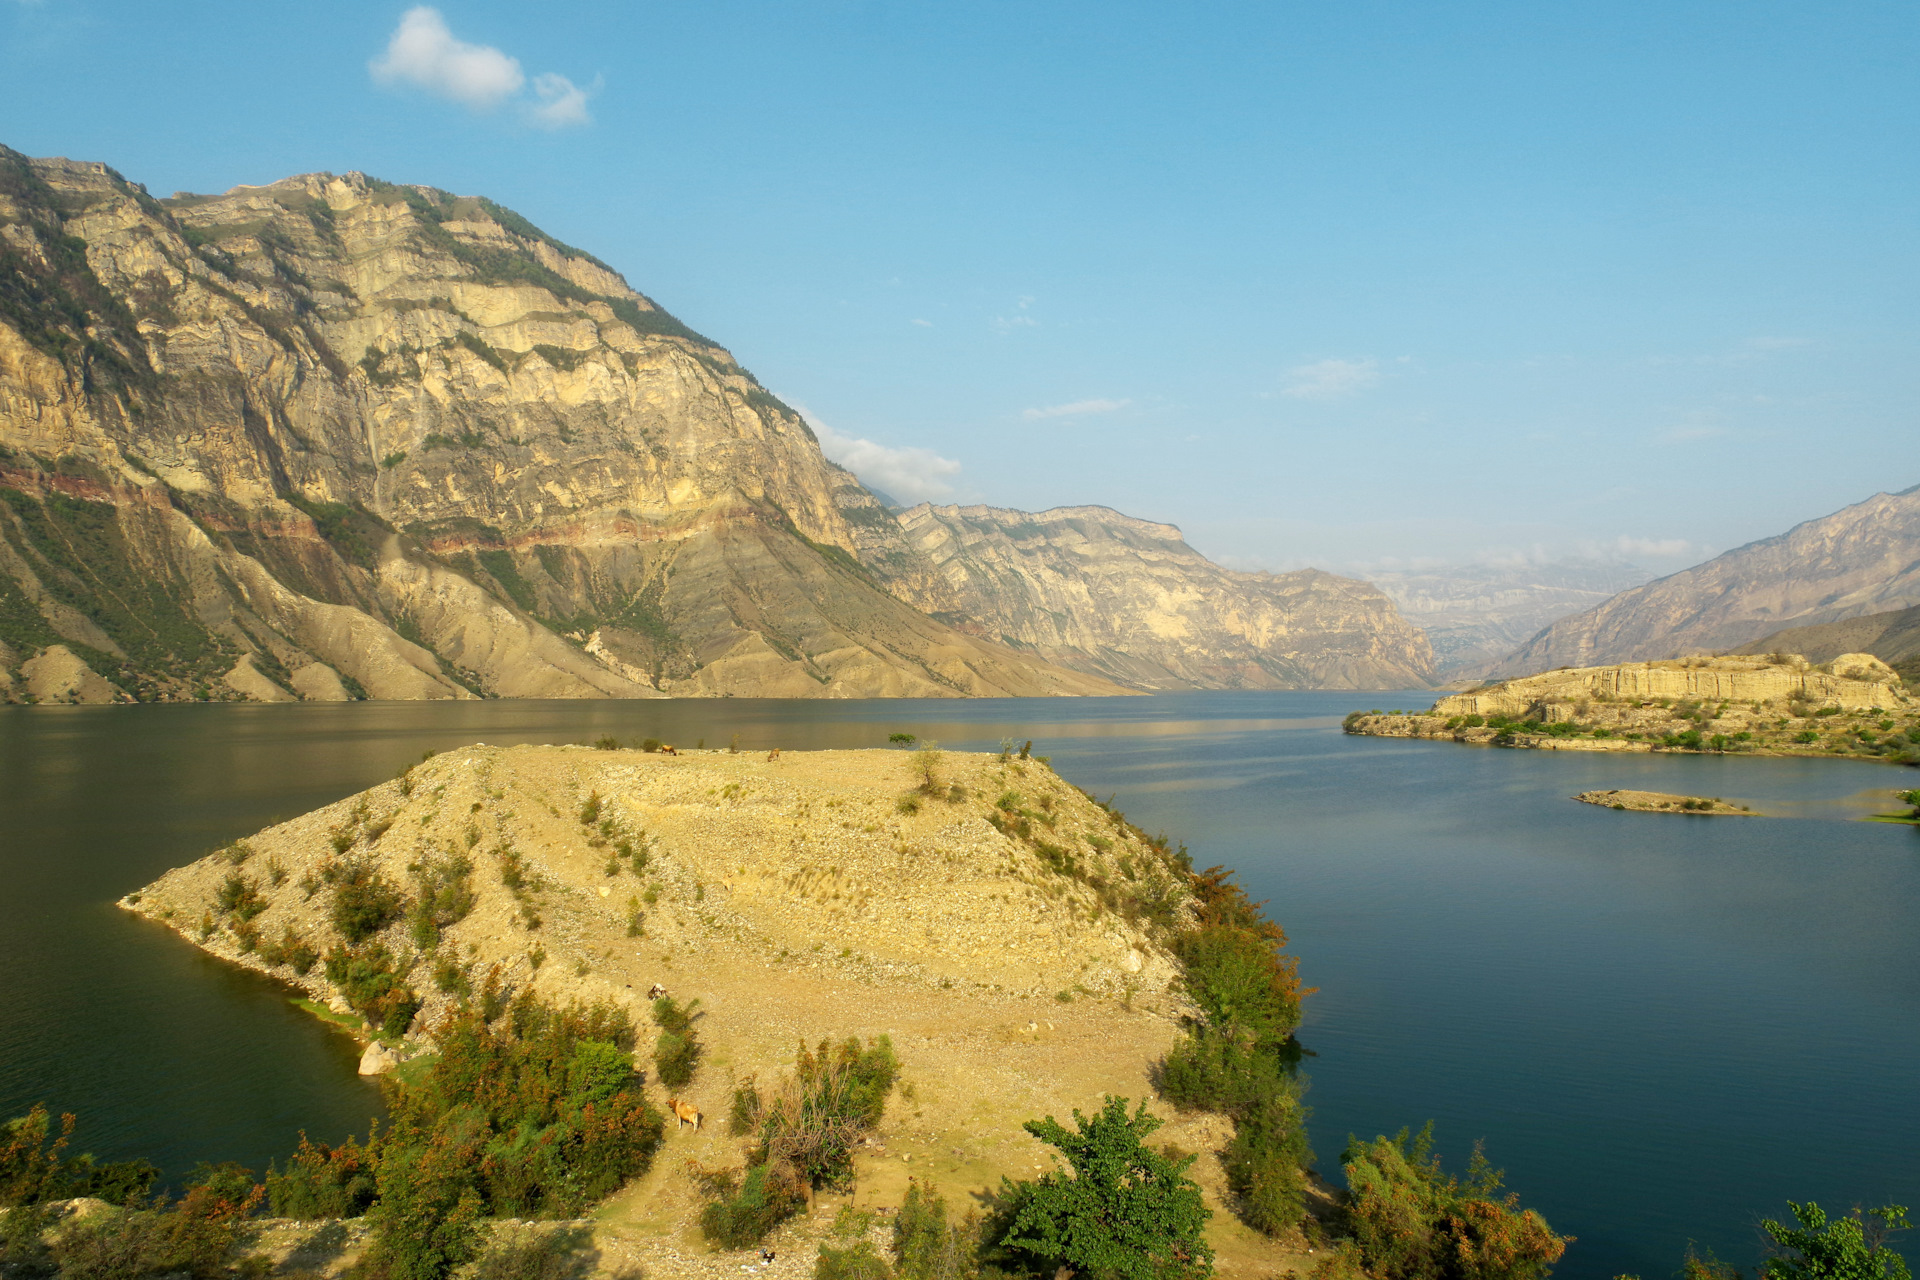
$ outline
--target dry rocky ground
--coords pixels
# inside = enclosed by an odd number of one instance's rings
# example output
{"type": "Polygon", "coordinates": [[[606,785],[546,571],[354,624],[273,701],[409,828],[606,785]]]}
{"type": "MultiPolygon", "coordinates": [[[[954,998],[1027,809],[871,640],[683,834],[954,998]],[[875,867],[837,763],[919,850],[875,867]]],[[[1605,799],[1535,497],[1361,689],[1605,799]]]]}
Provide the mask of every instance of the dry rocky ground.
{"type": "MultiPolygon", "coordinates": [[[[642,1027],[640,1066],[653,1037],[645,994],[653,983],[700,1004],[704,1059],[686,1094],[708,1118],[699,1132],[672,1127],[651,1172],[603,1204],[592,1223],[602,1271],[666,1276],[739,1274],[758,1254],[709,1251],[692,1224],[700,1203],[687,1166],[739,1163],[741,1143],[725,1133],[733,1084],[790,1070],[800,1041],[888,1035],[902,1063],[901,1084],[858,1164],[855,1190],[821,1202],[776,1234],[770,1275],[807,1275],[842,1203],[883,1213],[903,1199],[910,1177],[936,1185],[963,1212],[1000,1181],[1051,1168],[1051,1151],[1020,1129],[1024,1120],[1097,1108],[1103,1093],[1151,1097],[1150,1071],[1175,1039],[1185,1006],[1162,936],[1101,904],[1096,879],[1122,892],[1168,895],[1182,913],[1186,889],[1163,851],[1035,760],[946,754],[926,795],[909,752],[870,750],[748,755],[472,745],[431,757],[400,778],[280,825],[168,874],[122,903],[232,962],[267,972],[346,1012],[319,965],[303,976],[248,949],[216,904],[230,877],[243,876],[267,904],[252,922],[269,944],[290,930],[322,953],[339,939],[328,919],[328,865],[363,859],[396,884],[411,885],[414,866],[456,855],[471,859],[475,906],[424,955],[397,921],[382,936],[426,1002],[410,1033],[410,1048],[431,1052],[431,1029],[453,998],[434,989],[434,961],[456,958],[478,982],[496,965],[509,983],[554,1002],[612,1000],[642,1027]],[[525,880],[517,892],[502,881],[517,859],[525,880]],[[1050,866],[1066,850],[1079,874],[1050,866]],[[1035,839],[1002,833],[1025,820],[1035,839]]],[[[1270,1242],[1240,1225],[1226,1208],[1217,1151],[1231,1132],[1224,1117],[1180,1114],[1155,1103],[1169,1123],[1154,1139],[1202,1154],[1195,1171],[1215,1212],[1210,1229],[1222,1275],[1268,1276],[1311,1262],[1302,1245],[1270,1242]]],[[[274,1238],[289,1248],[314,1228],[281,1227],[274,1238]]]]}

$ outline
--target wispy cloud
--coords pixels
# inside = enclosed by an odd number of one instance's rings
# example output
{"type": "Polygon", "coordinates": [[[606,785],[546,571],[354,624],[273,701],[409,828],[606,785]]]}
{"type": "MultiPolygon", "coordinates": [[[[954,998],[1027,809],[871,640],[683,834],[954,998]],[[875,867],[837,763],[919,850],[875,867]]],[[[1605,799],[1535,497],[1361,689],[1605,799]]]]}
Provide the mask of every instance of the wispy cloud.
{"type": "Polygon", "coordinates": [[[961,472],[961,464],[920,447],[897,448],[841,433],[800,407],[803,416],[814,431],[826,457],[856,474],[861,480],[901,501],[938,501],[954,493],[949,481],[961,472]]]}
{"type": "Polygon", "coordinates": [[[526,121],[540,128],[555,129],[592,123],[586,100],[599,87],[581,88],[564,76],[546,72],[532,78],[532,98],[526,96],[528,81],[519,60],[494,47],[469,43],[454,36],[439,9],[422,5],[408,10],[391,36],[384,54],[368,63],[374,82],[390,87],[412,86],[479,112],[490,112],[510,104],[517,106],[526,121]]]}
{"type": "Polygon", "coordinates": [[[1297,399],[1327,401],[1349,397],[1377,383],[1380,378],[1378,361],[1371,359],[1351,359],[1329,358],[1294,367],[1287,373],[1287,383],[1282,389],[1282,394],[1297,399]]]}
{"type": "Polygon", "coordinates": [[[1015,313],[1009,315],[995,316],[990,322],[990,326],[997,332],[1004,334],[1023,328],[1038,327],[1039,322],[1027,312],[1035,299],[1031,296],[1022,296],[1017,301],[1015,313]]]}
{"type": "Polygon", "coordinates": [[[1711,547],[1680,538],[1649,538],[1623,534],[1609,541],[1582,543],[1582,548],[1588,552],[1634,560],[1670,561],[1684,559],[1697,562],[1710,558],[1714,553],[1711,547]]]}
{"type": "Polygon", "coordinates": [[[929,328],[934,327],[933,322],[922,318],[916,318],[911,320],[911,324],[916,326],[929,328]]]}
{"type": "Polygon", "coordinates": [[[1124,399],[1094,398],[1045,407],[1031,407],[1024,410],[1021,416],[1028,420],[1038,420],[1108,413],[1116,411],[1129,405],[1132,401],[1124,399]]]}

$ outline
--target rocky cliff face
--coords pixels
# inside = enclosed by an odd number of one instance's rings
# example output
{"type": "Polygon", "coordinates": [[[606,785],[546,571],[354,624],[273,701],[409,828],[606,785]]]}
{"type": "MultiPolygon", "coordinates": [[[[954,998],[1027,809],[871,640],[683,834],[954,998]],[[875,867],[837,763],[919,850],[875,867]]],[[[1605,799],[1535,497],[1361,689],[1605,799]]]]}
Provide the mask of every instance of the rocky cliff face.
{"type": "Polygon", "coordinates": [[[870,544],[899,543],[898,526],[853,477],[825,460],[807,426],[716,345],[688,330],[590,256],[557,243],[493,203],[351,175],[312,175],[213,196],[157,201],[104,166],[0,154],[0,640],[11,668],[58,643],[130,696],[474,697],[576,697],[743,693],[783,696],[1111,693],[1116,687],[954,631],[892,598],[854,556],[858,529],[870,544]]]}
{"type": "Polygon", "coordinates": [[[1191,552],[1172,531],[1115,516],[993,516],[1005,538],[968,538],[970,560],[911,519],[905,525],[852,475],[826,460],[807,425],[716,344],[686,328],[591,255],[559,243],[493,202],[353,175],[314,174],[212,196],[154,197],[101,164],[27,158],[0,147],[0,696],[9,699],[620,697],[732,694],[795,697],[1117,694],[1140,688],[1408,684],[1427,669],[1424,643],[1372,589],[1323,574],[1232,575],[1191,552]],[[1060,534],[1052,551],[1011,532],[1024,523],[1060,534]]]}
{"type": "Polygon", "coordinates": [[[1189,547],[1174,526],[1135,519],[1102,507],[1073,507],[1030,513],[994,508],[920,505],[899,516],[911,555],[900,572],[878,557],[871,561],[899,594],[942,620],[1004,642],[1060,665],[1148,689],[1424,688],[1432,672],[1432,652],[1423,634],[1403,620],[1386,597],[1367,584],[1311,569],[1282,575],[1234,572],[1215,565],[1189,547]]]}
{"type": "Polygon", "coordinates": [[[1920,604],[1920,486],[1894,494],[1881,494],[1829,516],[1805,522],[1783,534],[1738,548],[1692,569],[1628,590],[1592,609],[1554,623],[1496,666],[1498,674],[1523,674],[1564,666],[1586,666],[1667,658],[1686,653],[1727,650],[1765,637],[1789,624],[1813,625],[1920,604]]]}

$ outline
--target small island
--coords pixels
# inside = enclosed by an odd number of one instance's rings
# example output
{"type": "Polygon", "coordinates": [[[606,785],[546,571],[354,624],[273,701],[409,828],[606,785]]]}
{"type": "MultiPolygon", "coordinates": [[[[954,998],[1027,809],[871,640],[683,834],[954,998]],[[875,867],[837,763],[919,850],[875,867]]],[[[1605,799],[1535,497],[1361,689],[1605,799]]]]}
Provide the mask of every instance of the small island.
{"type": "Polygon", "coordinates": [[[1636,790],[1590,790],[1572,797],[1581,802],[1621,811],[1687,814],[1701,816],[1756,816],[1748,807],[1731,804],[1717,797],[1709,798],[1636,790]]]}
{"type": "Polygon", "coordinates": [[[1893,669],[1871,654],[1848,654],[1818,665],[1792,653],[1761,656],[1707,656],[1589,668],[1569,668],[1491,684],[1439,699],[1427,712],[1354,712],[1343,721],[1348,734],[1445,740],[1474,745],[1597,752],[1688,752],[1861,759],[1920,766],[1920,705],[1893,669]]]}

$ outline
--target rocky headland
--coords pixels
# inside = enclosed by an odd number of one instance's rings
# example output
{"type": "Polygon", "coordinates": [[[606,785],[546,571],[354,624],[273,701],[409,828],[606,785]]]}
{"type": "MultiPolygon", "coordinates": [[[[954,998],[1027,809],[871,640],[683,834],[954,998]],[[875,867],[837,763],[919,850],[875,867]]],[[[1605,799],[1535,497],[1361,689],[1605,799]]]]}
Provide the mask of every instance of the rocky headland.
{"type": "Polygon", "coordinates": [[[1425,712],[1355,712],[1345,719],[1347,733],[1442,740],[1481,745],[1606,752],[1677,751],[1860,758],[1920,764],[1920,705],[1889,666],[1869,654],[1847,654],[1817,665],[1797,655],[1777,654],[1766,657],[1715,657],[1565,669],[1489,685],[1441,699],[1425,712]]]}
{"type": "MultiPolygon", "coordinates": [[[[1187,1005],[1169,942],[1193,916],[1192,880],[1178,855],[1062,780],[1040,759],[872,750],[736,754],[477,745],[434,755],[399,778],[239,841],[130,895],[121,903],[225,960],[270,974],[303,992],[369,1045],[366,1070],[435,1053],[434,1029],[460,1001],[493,982],[550,1004],[612,1002],[645,1026],[653,986],[699,1003],[700,1069],[680,1095],[707,1115],[699,1131],[673,1129],[651,1171],[598,1210],[591,1229],[604,1263],[666,1276],[732,1273],[739,1255],[709,1252],[690,1227],[703,1201],[696,1173],[737,1157],[724,1120],[735,1085],[792,1071],[796,1044],[830,1036],[889,1037],[902,1065],[902,1086],[855,1160],[858,1204],[899,1204],[912,1177],[959,1202],[1003,1175],[1031,1178],[1048,1150],[1019,1127],[1024,1120],[1096,1104],[1103,1093],[1151,1096],[1150,1067],[1175,1043],[1187,1005]],[[371,917],[348,908],[369,900],[387,904],[371,917]]],[[[1219,1161],[1205,1157],[1195,1172],[1216,1212],[1208,1232],[1228,1271],[1267,1275],[1305,1259],[1235,1222],[1219,1161]]],[[[807,1275],[834,1208],[827,1202],[770,1240],[788,1275],[807,1275]]],[[[1164,1138],[1190,1150],[1215,1151],[1232,1129],[1222,1116],[1165,1109],[1164,1138]]]]}

